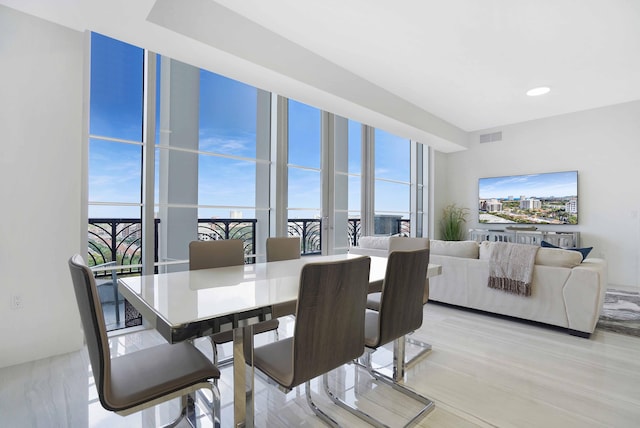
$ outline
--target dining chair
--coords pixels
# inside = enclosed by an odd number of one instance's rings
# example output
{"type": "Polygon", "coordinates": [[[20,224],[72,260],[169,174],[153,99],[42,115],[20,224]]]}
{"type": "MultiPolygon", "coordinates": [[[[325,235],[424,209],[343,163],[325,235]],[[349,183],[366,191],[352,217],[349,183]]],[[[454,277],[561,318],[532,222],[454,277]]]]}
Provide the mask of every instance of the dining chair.
{"type": "MultiPolygon", "coordinates": [[[[429,249],[430,245],[430,238],[391,237],[389,241],[389,253],[396,251],[407,251],[425,249],[429,249]]],[[[423,349],[420,352],[414,355],[411,360],[406,362],[404,366],[409,366],[413,364],[425,354],[432,350],[432,345],[409,336],[404,339],[409,343],[423,349]]],[[[380,307],[381,292],[368,294],[367,308],[378,311],[380,307]]],[[[424,282],[424,289],[422,299],[423,305],[427,303],[429,295],[429,279],[425,277],[424,282]]],[[[429,253],[427,253],[427,265],[429,261],[429,253]]]]}
{"type": "MultiPolygon", "coordinates": [[[[417,237],[413,238],[409,237],[389,237],[389,245],[388,252],[390,253],[394,251],[408,251],[424,249],[429,249],[430,243],[429,238],[421,238],[417,237]]],[[[379,291],[375,292],[371,292],[372,288],[370,286],[370,292],[367,301],[367,309],[379,310],[381,293],[379,291]]],[[[429,281],[425,276],[425,282],[424,291],[422,299],[424,305],[428,301],[429,291],[429,281]]],[[[381,289],[382,284],[378,285],[381,289]]]]}
{"type": "Polygon", "coordinates": [[[296,259],[299,259],[301,255],[300,242],[300,237],[269,237],[266,241],[266,246],[267,262],[271,262],[296,259]]]}
{"type": "Polygon", "coordinates": [[[189,245],[189,269],[193,270],[242,265],[245,263],[244,246],[243,241],[239,239],[230,239],[226,240],[192,241],[189,245]]]}
{"type": "Polygon", "coordinates": [[[285,394],[298,385],[305,384],[307,402],[316,415],[331,427],[339,425],[312,401],[310,380],[352,361],[362,355],[364,350],[364,329],[366,297],[369,279],[370,257],[362,257],[342,261],[310,263],[305,265],[301,272],[295,323],[293,336],[253,349],[253,366],[274,381],[285,394]]]}
{"type": "Polygon", "coordinates": [[[105,323],[95,281],[92,272],[81,256],[76,254],[69,259],[68,263],[79,310],[94,379],[101,405],[108,410],[124,416],[178,397],[182,397],[182,411],[174,425],[184,418],[189,419],[196,416],[192,412],[193,401],[190,397],[199,389],[210,389],[213,397],[211,410],[214,426],[220,427],[220,396],[218,387],[212,382],[220,377],[220,371],[212,362],[189,342],[182,342],[175,344],[165,344],[111,358],[105,323]]]}
{"type": "MultiPolygon", "coordinates": [[[[422,324],[423,312],[422,298],[428,265],[429,249],[411,251],[394,251],[389,254],[381,296],[379,311],[366,310],[365,319],[365,351],[361,363],[373,378],[414,399],[425,406],[408,422],[407,427],[434,408],[433,401],[398,383],[403,380],[405,340],[404,336],[419,328],[422,324]],[[380,347],[394,341],[394,357],[400,361],[393,365],[397,369],[390,378],[372,367],[371,354],[380,347]]],[[[323,380],[325,391],[335,403],[375,426],[386,426],[363,412],[350,406],[340,399],[337,394],[330,390],[326,376],[323,380]]]]}
{"type": "MultiPolygon", "coordinates": [[[[300,243],[300,237],[269,237],[266,241],[266,246],[267,262],[274,262],[288,260],[299,259],[301,256],[300,243]]],[[[278,318],[295,314],[296,306],[296,301],[273,305],[272,310],[272,318],[278,318]]]]}
{"type": "MultiPolygon", "coordinates": [[[[244,265],[244,245],[242,240],[238,239],[224,240],[192,241],[189,245],[189,266],[190,270],[206,269],[224,267],[244,265]]],[[[239,320],[233,320],[232,324],[230,329],[210,335],[209,338],[212,344],[214,364],[230,362],[231,358],[220,363],[218,355],[218,346],[228,343],[233,342],[233,328],[238,327],[239,320]]],[[[258,323],[254,324],[253,329],[254,335],[270,331],[277,332],[279,325],[277,318],[266,320],[261,316],[258,323]]]]}

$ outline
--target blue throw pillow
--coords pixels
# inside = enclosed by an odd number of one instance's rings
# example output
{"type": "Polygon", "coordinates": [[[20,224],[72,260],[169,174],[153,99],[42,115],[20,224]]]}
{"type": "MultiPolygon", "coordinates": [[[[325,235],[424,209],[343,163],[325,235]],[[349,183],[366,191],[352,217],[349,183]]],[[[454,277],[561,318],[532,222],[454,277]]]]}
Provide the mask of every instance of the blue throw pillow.
{"type": "Polygon", "coordinates": [[[582,255],[582,261],[586,258],[593,248],[594,247],[578,248],[563,248],[552,244],[548,242],[543,240],[542,242],[541,240],[541,247],[550,248],[557,248],[571,250],[580,252],[582,255]]]}

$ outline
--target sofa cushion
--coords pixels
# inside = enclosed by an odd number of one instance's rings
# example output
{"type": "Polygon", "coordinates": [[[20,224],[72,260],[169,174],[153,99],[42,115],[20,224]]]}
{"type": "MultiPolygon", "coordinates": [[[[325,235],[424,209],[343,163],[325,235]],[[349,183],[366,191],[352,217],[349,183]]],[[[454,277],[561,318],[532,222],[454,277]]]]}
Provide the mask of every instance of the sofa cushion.
{"type": "Polygon", "coordinates": [[[430,254],[465,258],[478,259],[479,255],[479,244],[475,241],[453,241],[431,240],[430,243],[430,254]]]}
{"type": "MultiPolygon", "coordinates": [[[[537,265],[568,268],[572,268],[579,265],[582,261],[582,256],[579,252],[561,249],[551,248],[539,248],[536,255],[535,265],[537,265]]],[[[495,243],[488,241],[483,241],[479,247],[479,258],[482,260],[490,260],[492,250],[495,243]]]]}
{"type": "Polygon", "coordinates": [[[359,238],[358,242],[358,246],[363,248],[374,249],[388,250],[389,246],[389,236],[364,236],[359,238]]]}
{"type": "Polygon", "coordinates": [[[582,256],[579,252],[561,249],[547,248],[540,248],[537,254],[535,264],[540,265],[557,267],[572,268],[579,265],[582,261],[582,256]]]}

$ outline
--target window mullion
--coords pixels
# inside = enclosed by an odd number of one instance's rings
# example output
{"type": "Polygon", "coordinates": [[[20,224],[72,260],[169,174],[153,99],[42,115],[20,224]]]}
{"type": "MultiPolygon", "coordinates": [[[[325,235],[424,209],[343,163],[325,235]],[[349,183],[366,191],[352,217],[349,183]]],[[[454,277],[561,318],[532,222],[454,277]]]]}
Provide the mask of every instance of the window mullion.
{"type": "Polygon", "coordinates": [[[361,236],[370,236],[374,235],[375,199],[374,201],[375,187],[375,129],[366,125],[362,125],[362,170],[361,193],[361,236]]]}
{"type": "Polygon", "coordinates": [[[154,194],[155,178],[155,149],[156,107],[156,80],[157,54],[145,50],[143,93],[144,104],[143,109],[143,124],[142,189],[142,271],[143,275],[154,273],[156,239],[155,232],[154,194]]]}

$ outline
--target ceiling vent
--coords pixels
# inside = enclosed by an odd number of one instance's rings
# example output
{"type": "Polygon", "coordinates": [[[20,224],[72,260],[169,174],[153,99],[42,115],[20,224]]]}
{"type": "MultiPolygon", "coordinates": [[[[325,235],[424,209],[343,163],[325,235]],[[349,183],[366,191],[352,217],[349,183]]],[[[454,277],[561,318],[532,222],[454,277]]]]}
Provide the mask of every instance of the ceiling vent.
{"type": "Polygon", "coordinates": [[[496,132],[487,134],[481,134],[480,137],[480,143],[487,143],[491,142],[502,141],[502,132],[500,131],[496,132]]]}

